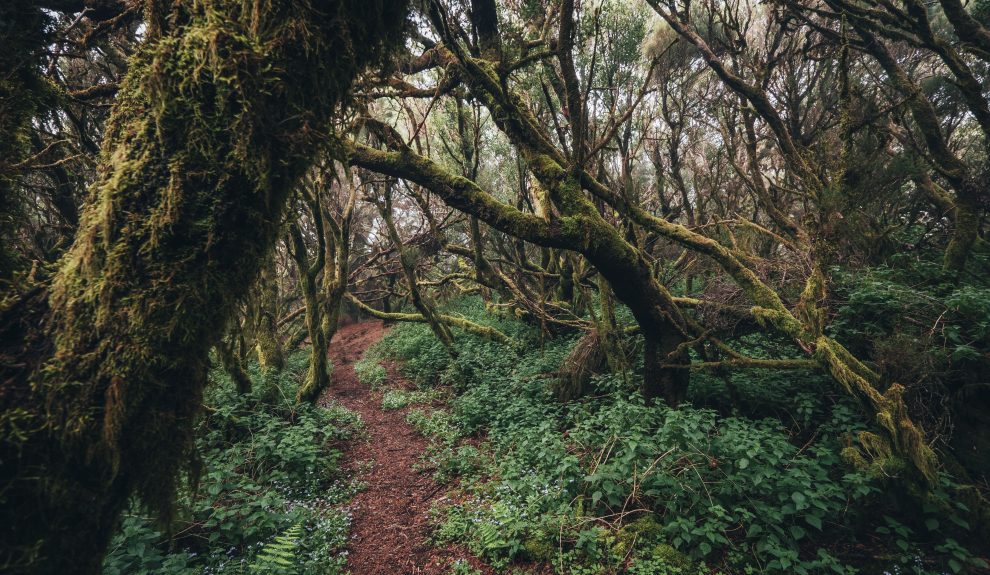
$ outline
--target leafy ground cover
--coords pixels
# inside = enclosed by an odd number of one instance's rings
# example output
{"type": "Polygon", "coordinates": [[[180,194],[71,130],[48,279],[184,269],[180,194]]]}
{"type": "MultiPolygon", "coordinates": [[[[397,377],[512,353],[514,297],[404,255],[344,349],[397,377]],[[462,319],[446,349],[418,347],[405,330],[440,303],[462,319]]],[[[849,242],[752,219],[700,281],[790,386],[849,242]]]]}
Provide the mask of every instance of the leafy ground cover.
{"type": "MultiPolygon", "coordinates": [[[[948,475],[922,508],[905,508],[895,480],[851,466],[840,457],[843,448],[855,442],[863,420],[856,407],[823,376],[808,372],[739,371],[726,374],[698,374],[693,377],[689,407],[647,406],[636,392],[637,372],[596,376],[593,393],[577,402],[559,403],[550,392],[550,383],[575,341],[565,335],[542,340],[537,330],[515,319],[489,314],[479,299],[466,299],[453,304],[451,312],[497,328],[524,344],[514,348],[460,334],[455,363],[424,325],[397,325],[365,358],[358,373],[375,384],[377,359],[400,360],[404,371],[426,393],[443,386],[456,392],[447,409],[420,407],[410,411],[406,419],[432,440],[425,462],[442,479],[460,479],[454,503],[438,508],[438,542],[460,541],[494,565],[509,572],[515,562],[525,559],[551,562],[557,572],[578,575],[613,573],[665,574],[686,573],[958,573],[984,566],[972,544],[967,505],[948,495],[956,487],[948,475]]],[[[757,354],[766,341],[740,341],[757,354]]]]}
{"type": "Polygon", "coordinates": [[[276,377],[262,378],[255,368],[251,373],[255,392],[241,396],[221,369],[211,372],[205,414],[198,425],[196,445],[200,460],[198,480],[181,493],[173,521],[164,527],[135,509],[125,517],[104,564],[104,575],[144,573],[177,574],[207,573],[212,574],[259,573],[334,575],[345,573],[347,536],[350,517],[340,506],[357,488],[341,474],[339,444],[362,430],[360,418],[335,404],[327,408],[295,402],[296,390],[306,370],[308,358],[304,351],[290,356],[287,369],[276,377]]]}

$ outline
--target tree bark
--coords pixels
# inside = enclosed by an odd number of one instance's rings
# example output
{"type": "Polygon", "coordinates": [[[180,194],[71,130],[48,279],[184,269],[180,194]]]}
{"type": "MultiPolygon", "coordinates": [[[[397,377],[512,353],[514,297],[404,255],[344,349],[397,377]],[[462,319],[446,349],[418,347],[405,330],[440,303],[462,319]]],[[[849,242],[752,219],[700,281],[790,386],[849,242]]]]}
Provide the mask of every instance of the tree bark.
{"type": "Polygon", "coordinates": [[[668,360],[669,355],[677,349],[679,343],[671,338],[656,338],[646,337],[644,344],[644,375],[640,390],[647,403],[653,403],[656,399],[661,398],[671,407],[676,407],[685,400],[690,380],[690,371],[685,368],[671,368],[666,366],[673,358],[673,363],[688,364],[686,353],[681,353],[668,360]]]}
{"type": "Polygon", "coordinates": [[[7,299],[0,313],[0,348],[19,352],[14,361],[0,364],[3,425],[17,425],[18,434],[4,432],[0,441],[0,539],[7,573],[97,573],[120,514],[133,495],[165,517],[172,507],[180,467],[191,458],[194,423],[207,377],[208,354],[274,243],[289,191],[308,166],[335,109],[354,76],[389,43],[397,41],[405,4],[397,0],[336,0],[314,9],[308,1],[280,0],[250,4],[227,0],[204,0],[197,3],[148,1],[147,42],[133,59],[106,130],[100,168],[74,244],[62,260],[50,288],[36,288],[16,300],[7,299]]]}
{"type": "Polygon", "coordinates": [[[282,370],[285,365],[285,352],[278,334],[276,319],[278,312],[278,289],[276,281],[275,264],[274,258],[269,257],[267,264],[262,269],[258,289],[257,306],[255,310],[254,332],[259,366],[263,375],[268,378],[282,370]]]}
{"type": "Polygon", "coordinates": [[[315,402],[330,383],[327,355],[328,351],[321,319],[321,309],[318,296],[318,288],[316,279],[325,265],[322,219],[319,215],[320,207],[313,202],[314,223],[319,241],[317,261],[311,265],[309,259],[304,239],[297,223],[290,225],[290,234],[293,244],[292,255],[296,262],[300,288],[304,296],[306,325],[310,340],[310,358],[309,367],[305,380],[298,390],[296,400],[300,402],[315,402]]]}
{"type": "Polygon", "coordinates": [[[414,306],[420,313],[449,354],[453,357],[457,356],[452,333],[449,327],[438,318],[434,303],[427,298],[419,288],[416,275],[414,256],[408,247],[403,244],[396,228],[392,214],[391,191],[386,189],[384,201],[378,205],[379,211],[384,221],[386,230],[399,255],[400,264],[407,282],[411,300],[414,306]]]}
{"type": "Polygon", "coordinates": [[[244,394],[249,394],[252,390],[252,384],[251,380],[240,361],[234,352],[233,347],[233,341],[228,341],[222,340],[216,344],[215,348],[220,359],[223,367],[234,383],[239,393],[244,394]]]}
{"type": "Polygon", "coordinates": [[[351,243],[351,224],[353,212],[356,204],[358,187],[348,180],[341,181],[348,181],[348,198],[338,223],[328,214],[324,214],[324,220],[327,225],[327,262],[324,279],[324,308],[322,328],[325,342],[329,346],[338,328],[345,294],[347,289],[349,277],[349,262],[351,243]]]}

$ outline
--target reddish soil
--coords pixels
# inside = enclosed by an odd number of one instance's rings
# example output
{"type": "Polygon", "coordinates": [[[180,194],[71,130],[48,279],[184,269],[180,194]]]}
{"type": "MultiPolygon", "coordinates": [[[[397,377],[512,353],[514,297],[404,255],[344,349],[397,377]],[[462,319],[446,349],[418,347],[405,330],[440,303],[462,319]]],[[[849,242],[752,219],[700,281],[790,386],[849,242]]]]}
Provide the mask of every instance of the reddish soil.
{"type": "MultiPolygon", "coordinates": [[[[357,480],[367,485],[352,501],[351,541],[348,548],[348,567],[351,575],[446,575],[456,560],[463,559],[487,575],[495,572],[462,548],[455,546],[437,547],[428,540],[433,527],[429,513],[431,506],[446,494],[445,486],[435,482],[429,474],[414,469],[429,442],[404,420],[408,409],[385,411],[381,410],[381,394],[372,392],[358,381],[353,366],[370,346],[380,339],[385,331],[380,321],[368,321],[341,327],[329,348],[333,363],[333,382],[323,401],[336,400],[345,407],[361,415],[367,435],[346,445],[345,464],[357,480]]],[[[408,388],[408,383],[401,380],[391,371],[388,385],[408,388]]]]}

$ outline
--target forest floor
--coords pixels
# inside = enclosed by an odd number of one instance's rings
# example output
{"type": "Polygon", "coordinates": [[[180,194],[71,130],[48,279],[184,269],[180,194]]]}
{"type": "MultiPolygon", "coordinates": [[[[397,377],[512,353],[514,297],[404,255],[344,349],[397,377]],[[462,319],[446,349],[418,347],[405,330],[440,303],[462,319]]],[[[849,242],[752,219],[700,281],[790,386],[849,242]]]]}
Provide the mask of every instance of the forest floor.
{"type": "MultiPolygon", "coordinates": [[[[365,351],[384,335],[385,329],[380,321],[366,321],[341,327],[330,347],[330,356],[333,362],[333,382],[323,401],[333,399],[361,416],[366,432],[345,446],[344,466],[364,488],[354,497],[349,506],[352,514],[351,537],[348,549],[348,566],[350,575],[447,575],[456,562],[468,563],[486,575],[495,572],[463,548],[456,546],[436,546],[429,540],[434,524],[430,516],[430,508],[446,495],[448,487],[433,480],[429,471],[416,469],[429,442],[405,420],[408,409],[382,410],[381,394],[360,383],[352,366],[361,359],[365,351]]],[[[389,387],[411,389],[413,385],[399,377],[393,366],[387,366],[389,387]]]]}

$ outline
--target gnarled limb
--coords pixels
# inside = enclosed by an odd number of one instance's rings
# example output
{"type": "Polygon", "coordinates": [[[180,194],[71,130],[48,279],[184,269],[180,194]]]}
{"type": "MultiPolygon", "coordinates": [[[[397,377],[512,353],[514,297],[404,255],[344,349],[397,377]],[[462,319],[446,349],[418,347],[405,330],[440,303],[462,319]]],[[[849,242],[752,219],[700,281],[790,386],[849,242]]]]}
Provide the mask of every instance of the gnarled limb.
{"type": "MultiPolygon", "coordinates": [[[[510,345],[514,343],[510,338],[497,329],[477,324],[466,319],[444,314],[436,314],[435,319],[449,325],[492,341],[510,345]]],[[[379,319],[395,322],[429,323],[426,317],[421,314],[379,311],[367,305],[352,294],[346,293],[347,297],[361,310],[379,319]]]]}
{"type": "MultiPolygon", "coordinates": [[[[392,40],[403,21],[404,2],[384,0],[333,0],[315,9],[309,1],[275,0],[251,4],[229,0],[203,0],[195,3],[147,1],[147,41],[132,61],[107,126],[99,171],[74,244],[62,260],[47,298],[36,298],[28,310],[6,306],[2,313],[34,318],[31,339],[49,342],[22,352],[45,354],[0,366],[4,390],[0,397],[3,415],[21,414],[23,434],[1,438],[0,521],[8,573],[98,573],[117,520],[132,495],[167,516],[181,467],[191,454],[193,425],[206,381],[208,353],[274,243],[289,191],[308,166],[334,111],[355,75],[392,40]]],[[[3,329],[0,348],[25,334],[3,329]]]]}
{"type": "Polygon", "coordinates": [[[407,246],[403,245],[402,240],[397,231],[392,214],[391,188],[390,184],[386,184],[383,197],[377,206],[383,219],[388,236],[398,250],[400,266],[406,279],[407,285],[412,303],[451,356],[455,358],[457,354],[453,341],[453,336],[446,324],[438,319],[438,314],[435,310],[435,304],[425,296],[418,286],[414,253],[407,246]]]}
{"type": "Polygon", "coordinates": [[[304,299],[306,324],[310,339],[310,362],[307,374],[297,393],[296,400],[314,402],[329,385],[330,381],[327,353],[327,344],[321,322],[322,310],[319,303],[317,279],[326,264],[326,253],[322,211],[318,197],[308,198],[307,203],[312,214],[314,231],[317,237],[316,260],[311,263],[304,238],[298,220],[289,225],[289,232],[292,243],[291,254],[296,263],[299,283],[304,299]]]}

